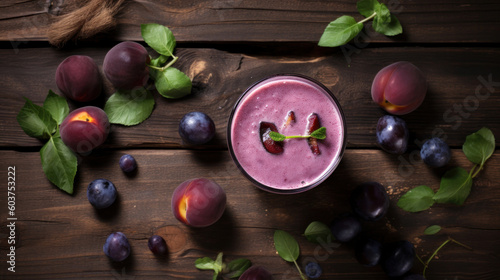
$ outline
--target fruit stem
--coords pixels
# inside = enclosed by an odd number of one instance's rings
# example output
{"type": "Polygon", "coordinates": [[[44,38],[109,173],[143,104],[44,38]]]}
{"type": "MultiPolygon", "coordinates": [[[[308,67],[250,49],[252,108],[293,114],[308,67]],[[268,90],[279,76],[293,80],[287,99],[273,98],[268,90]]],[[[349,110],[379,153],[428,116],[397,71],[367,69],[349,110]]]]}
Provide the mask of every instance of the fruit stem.
{"type": "Polygon", "coordinates": [[[358,22],[359,23],[363,23],[369,20],[370,20],[375,17],[377,13],[375,11],[373,14],[366,18],[358,22]]]}

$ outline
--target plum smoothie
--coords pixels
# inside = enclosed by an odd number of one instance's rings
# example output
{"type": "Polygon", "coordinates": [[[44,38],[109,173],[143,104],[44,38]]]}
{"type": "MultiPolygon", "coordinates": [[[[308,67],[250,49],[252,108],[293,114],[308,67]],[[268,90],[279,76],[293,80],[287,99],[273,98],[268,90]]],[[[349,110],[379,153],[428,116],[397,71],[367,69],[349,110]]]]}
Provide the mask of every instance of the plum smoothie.
{"type": "Polygon", "coordinates": [[[240,169],[248,177],[258,186],[268,191],[282,193],[292,193],[304,191],[318,185],[330,175],[339,163],[344,149],[345,130],[343,114],[338,104],[325,88],[308,78],[294,75],[279,75],[264,80],[249,88],[242,96],[236,105],[231,116],[228,129],[229,146],[233,158],[240,169]],[[309,145],[308,139],[286,139],[283,143],[283,152],[279,154],[273,154],[264,147],[260,132],[260,122],[274,123],[279,133],[286,135],[307,135],[308,117],[314,113],[319,117],[320,125],[326,128],[326,140],[317,140],[320,154],[314,154],[309,145]],[[295,119],[287,124],[289,112],[293,112],[295,119]]]}

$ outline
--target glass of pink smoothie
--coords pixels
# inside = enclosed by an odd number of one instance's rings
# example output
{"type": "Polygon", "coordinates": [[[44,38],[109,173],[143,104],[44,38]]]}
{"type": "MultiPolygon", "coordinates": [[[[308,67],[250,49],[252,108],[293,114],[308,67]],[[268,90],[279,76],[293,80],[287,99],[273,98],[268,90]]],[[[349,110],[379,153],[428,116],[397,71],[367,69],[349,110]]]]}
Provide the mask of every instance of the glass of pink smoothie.
{"type": "Polygon", "coordinates": [[[284,194],[299,193],[313,188],[318,185],[331,175],[341,160],[346,144],[346,131],[344,115],[339,103],[330,91],[320,83],[306,76],[294,74],[279,74],[260,81],[249,87],[242,95],[236,103],[229,118],[227,136],[229,151],[236,165],[247,178],[258,187],[269,192],[284,194]],[[283,148],[281,153],[275,154],[268,151],[264,146],[260,132],[261,122],[274,123],[278,132],[284,135],[307,135],[308,117],[314,113],[319,117],[320,125],[326,128],[326,139],[317,141],[320,154],[313,153],[307,138],[295,139],[287,139],[282,142],[283,148]],[[289,121],[289,112],[293,112],[294,121],[289,121]]]}

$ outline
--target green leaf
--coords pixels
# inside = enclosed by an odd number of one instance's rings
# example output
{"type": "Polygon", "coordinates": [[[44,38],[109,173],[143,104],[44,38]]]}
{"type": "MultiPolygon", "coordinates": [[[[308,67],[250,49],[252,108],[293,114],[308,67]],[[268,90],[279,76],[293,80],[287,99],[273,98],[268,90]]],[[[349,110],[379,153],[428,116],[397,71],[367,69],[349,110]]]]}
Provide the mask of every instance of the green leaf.
{"type": "Polygon", "coordinates": [[[201,270],[214,270],[215,268],[215,261],[208,257],[204,257],[202,258],[198,258],[195,262],[195,267],[201,270]]]}
{"type": "Polygon", "coordinates": [[[277,251],[281,258],[288,262],[292,262],[296,261],[300,253],[300,249],[298,244],[294,237],[288,233],[282,230],[276,230],[274,234],[274,244],[277,251]]]}
{"type": "Polygon", "coordinates": [[[437,233],[441,230],[441,226],[437,225],[434,225],[430,226],[424,230],[424,234],[427,235],[433,235],[437,233]]]}
{"type": "Polygon", "coordinates": [[[173,51],[176,45],[176,41],[174,36],[172,32],[166,27],[162,25],[154,23],[148,24],[141,24],[141,34],[145,42],[158,53],[165,56],[173,56],[173,51]]]}
{"type": "Polygon", "coordinates": [[[42,166],[44,172],[48,179],[59,188],[67,193],[72,194],[73,190],[74,179],[77,171],[77,159],[73,152],[64,144],[61,138],[57,137],[50,137],[49,141],[44,145],[40,151],[42,166]]]}
{"type": "Polygon", "coordinates": [[[191,93],[192,84],[191,81],[187,75],[175,68],[169,67],[163,71],[159,71],[155,70],[156,74],[155,85],[158,92],[163,96],[167,98],[180,98],[185,96],[191,93]]]}
{"type": "Polygon", "coordinates": [[[69,113],[69,107],[67,102],[65,98],[61,96],[57,95],[51,90],[49,90],[49,92],[44,102],[43,107],[45,109],[51,114],[53,118],[57,123],[59,125],[61,124],[64,119],[69,113]]]}
{"type": "Polygon", "coordinates": [[[434,203],[434,191],[430,187],[423,185],[417,187],[412,189],[402,196],[398,201],[397,205],[404,210],[410,212],[417,212],[425,210],[431,207],[434,203]]]}
{"type": "Polygon", "coordinates": [[[224,275],[229,278],[237,278],[243,274],[252,264],[250,260],[244,258],[240,258],[232,261],[228,263],[226,268],[229,272],[224,275]]]}
{"type": "MultiPolygon", "coordinates": [[[[150,61],[150,65],[157,67],[160,67],[166,63],[168,59],[168,56],[162,55],[160,55],[160,56],[150,61]]],[[[155,78],[154,76],[153,79],[155,78]]]]}
{"type": "Polygon", "coordinates": [[[402,33],[403,32],[402,27],[399,21],[395,16],[391,14],[390,17],[390,22],[385,22],[381,21],[381,18],[376,16],[373,20],[373,24],[372,25],[373,29],[379,33],[383,34],[387,36],[394,36],[402,33]]]}
{"type": "Polygon", "coordinates": [[[316,130],[312,132],[310,136],[317,139],[322,140],[326,138],[326,129],[325,127],[321,127],[316,130]]]}
{"type": "Polygon", "coordinates": [[[304,235],[308,241],[320,244],[320,243],[324,243],[333,240],[333,237],[330,228],[325,224],[321,222],[317,221],[314,221],[309,224],[304,233],[304,235]]]}
{"type": "Polygon", "coordinates": [[[53,118],[51,114],[47,110],[42,107],[32,103],[29,99],[25,98],[26,100],[25,104],[17,116],[17,120],[21,127],[27,135],[32,137],[37,138],[42,140],[49,139],[52,134],[56,132],[57,128],[57,122],[53,118]]]}
{"type": "Polygon", "coordinates": [[[376,14],[375,18],[379,18],[376,20],[380,23],[387,24],[391,22],[392,18],[389,10],[385,4],[379,4],[375,9],[376,14]]]}
{"type": "Polygon", "coordinates": [[[440,187],[438,191],[434,196],[434,201],[441,203],[451,203],[461,205],[464,203],[470,192],[472,184],[472,179],[469,173],[464,169],[460,167],[456,167],[446,172],[443,176],[441,180],[440,187]]]}
{"type": "Polygon", "coordinates": [[[495,149],[495,139],[493,133],[487,128],[481,128],[480,130],[467,136],[465,142],[463,146],[463,151],[466,156],[471,162],[482,165],[493,153],[495,149]]]}
{"type": "Polygon", "coordinates": [[[358,2],[357,3],[357,9],[360,14],[366,17],[368,17],[372,15],[380,4],[378,1],[374,0],[362,0],[358,2]]]}
{"type": "Polygon", "coordinates": [[[108,116],[110,123],[126,125],[127,126],[137,125],[147,119],[151,114],[155,104],[153,96],[149,91],[144,88],[141,88],[130,91],[118,91],[111,96],[110,96],[105,105],[104,110],[108,116]]]}
{"type": "Polygon", "coordinates": [[[358,23],[353,17],[345,15],[340,17],[334,21],[329,23],[321,37],[318,45],[325,47],[335,47],[343,45],[347,43],[351,40],[361,31],[363,27],[363,23],[358,23]]]}
{"type": "Polygon", "coordinates": [[[269,132],[269,136],[270,136],[272,140],[279,142],[284,141],[286,138],[286,136],[277,132],[273,131],[271,131],[269,132]]]}

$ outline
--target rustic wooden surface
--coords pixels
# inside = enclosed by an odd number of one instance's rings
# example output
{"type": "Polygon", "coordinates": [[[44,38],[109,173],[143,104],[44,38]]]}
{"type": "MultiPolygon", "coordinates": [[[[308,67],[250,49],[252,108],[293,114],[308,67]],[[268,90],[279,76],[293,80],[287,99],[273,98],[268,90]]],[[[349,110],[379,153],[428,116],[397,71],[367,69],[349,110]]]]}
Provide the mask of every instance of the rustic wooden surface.
{"type": "MultiPolygon", "coordinates": [[[[293,234],[300,243],[301,251],[300,263],[316,256],[324,270],[322,279],[387,279],[380,268],[364,268],[356,262],[351,246],[346,244],[325,249],[306,241],[301,235],[310,222],[316,220],[328,223],[336,215],[349,210],[347,198],[357,184],[367,181],[378,181],[388,188],[391,200],[390,211],[382,221],[364,224],[365,230],[384,241],[406,239],[413,242],[420,256],[427,257],[449,236],[473,247],[471,251],[455,245],[447,245],[427,269],[428,279],[497,279],[500,274],[500,152],[494,154],[474,183],[471,194],[463,206],[437,205],[421,213],[407,213],[396,206],[397,199],[410,188],[425,184],[437,189],[440,177],[448,168],[433,169],[426,167],[416,155],[420,142],[436,133],[443,133],[453,150],[452,166],[472,167],[460,149],[466,136],[484,126],[491,128],[499,144],[500,132],[500,53],[498,48],[500,29],[498,1],[391,1],[404,28],[404,35],[388,38],[371,32],[367,42],[350,43],[357,51],[347,57],[340,48],[330,49],[317,47],[316,43],[328,22],[343,14],[357,16],[354,1],[129,1],[119,15],[117,29],[67,49],[57,49],[47,45],[45,33],[51,20],[74,9],[79,1],[6,1],[0,3],[0,159],[0,181],[5,183],[0,189],[0,279],[211,279],[211,272],[196,270],[194,260],[205,255],[213,258],[222,251],[228,260],[244,257],[269,269],[276,279],[298,279],[294,266],[283,261],[275,252],[272,237],[274,229],[283,229],[293,234]],[[49,89],[58,92],[54,79],[56,67],[66,57],[73,54],[90,55],[101,65],[107,50],[120,40],[141,40],[139,24],[154,21],[170,26],[178,41],[176,66],[193,79],[193,94],[180,100],[166,100],[155,93],[156,106],[150,118],[136,127],[113,126],[108,142],[88,156],[81,158],[73,195],[67,195],[49,183],[42,171],[39,152],[42,143],[25,135],[15,119],[26,97],[41,105],[49,89]],[[339,167],[328,180],[315,189],[302,194],[287,196],[266,193],[255,188],[235,167],[226,148],[227,119],[235,101],[248,86],[264,77],[281,72],[301,73],[317,79],[333,91],[345,111],[348,131],[347,150],[339,167]],[[384,113],[370,98],[370,88],[373,77],[384,66],[399,60],[411,61],[425,73],[429,84],[429,91],[423,106],[404,117],[412,133],[410,150],[404,156],[394,156],[381,151],[375,144],[375,123],[384,113]],[[221,220],[209,228],[192,229],[182,225],[171,215],[170,204],[172,191],[182,181],[196,177],[207,177],[216,181],[227,191],[228,207],[221,220]],[[183,145],[177,133],[178,122],[185,112],[203,110],[214,119],[218,130],[215,139],[200,148],[183,145]],[[16,273],[7,272],[7,168],[16,165],[16,273]],[[86,185],[95,178],[107,178],[115,183],[119,192],[119,202],[105,211],[95,211],[86,199],[86,185]],[[102,252],[103,241],[112,231],[122,231],[130,238],[132,256],[123,263],[111,263],[102,252]],[[160,234],[168,241],[169,253],[166,258],[156,258],[148,251],[147,240],[152,233],[160,234]],[[137,160],[140,168],[134,176],[124,176],[117,163],[120,156],[130,152],[137,160]],[[442,225],[443,230],[435,236],[424,236],[423,229],[432,224],[442,225]]],[[[94,105],[101,106],[114,90],[107,84],[102,97],[94,105]]],[[[423,266],[416,262],[413,271],[421,272],[423,266]]],[[[70,103],[72,110],[82,104],[70,103]]]]}

